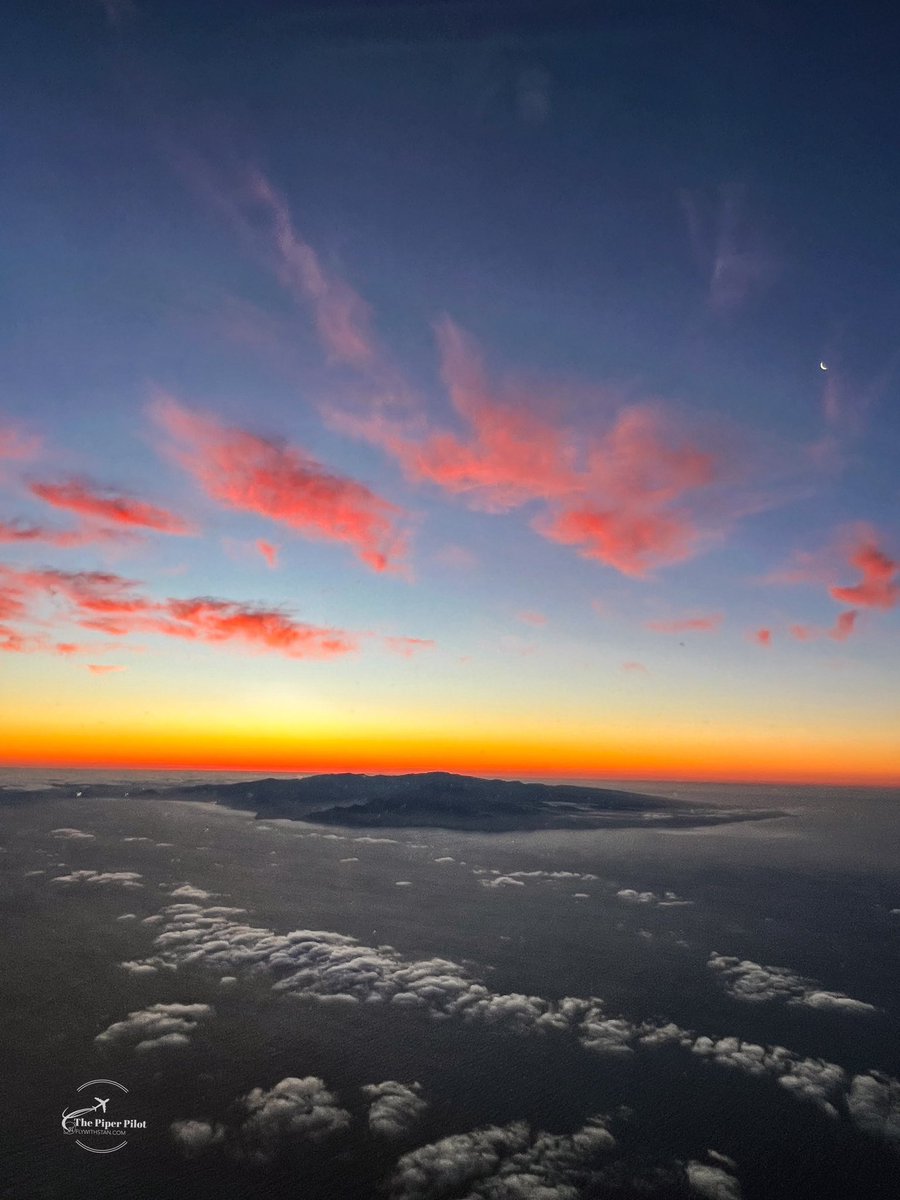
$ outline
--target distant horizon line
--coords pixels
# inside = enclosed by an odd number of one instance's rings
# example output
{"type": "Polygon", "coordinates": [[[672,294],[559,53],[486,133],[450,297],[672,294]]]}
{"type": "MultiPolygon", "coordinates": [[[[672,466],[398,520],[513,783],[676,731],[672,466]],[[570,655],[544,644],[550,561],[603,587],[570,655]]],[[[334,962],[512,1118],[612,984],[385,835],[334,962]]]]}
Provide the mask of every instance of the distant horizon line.
{"type": "Polygon", "coordinates": [[[438,767],[390,770],[383,768],[367,769],[254,766],[201,766],[180,764],[168,765],[45,763],[0,762],[0,770],[63,772],[67,771],[128,772],[166,774],[170,773],[302,777],[345,774],[364,775],[417,775],[437,773],[528,782],[550,781],[598,786],[619,783],[647,783],[689,785],[732,785],[782,787],[818,787],[863,788],[875,790],[895,790],[900,788],[900,777],[892,781],[875,781],[871,778],[823,777],[808,779],[777,777],[732,776],[728,777],[689,777],[652,774],[589,775],[578,773],[531,772],[519,774],[498,770],[479,773],[438,767]]]}

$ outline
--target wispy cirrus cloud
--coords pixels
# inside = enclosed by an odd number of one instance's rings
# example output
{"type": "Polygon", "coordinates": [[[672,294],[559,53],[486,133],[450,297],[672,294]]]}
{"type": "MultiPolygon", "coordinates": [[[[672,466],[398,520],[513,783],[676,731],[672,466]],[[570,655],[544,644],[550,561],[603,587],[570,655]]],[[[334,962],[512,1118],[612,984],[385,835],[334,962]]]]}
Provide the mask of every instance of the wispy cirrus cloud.
{"type": "Polygon", "coordinates": [[[754,212],[745,187],[735,182],[721,186],[715,198],[684,190],[679,197],[686,218],[691,244],[697,261],[707,280],[707,304],[714,313],[723,316],[733,313],[761,295],[771,286],[778,274],[778,262],[769,244],[760,221],[754,212]]]}
{"type": "Polygon", "coordinates": [[[50,599],[62,608],[62,616],[81,628],[121,638],[139,632],[214,644],[235,643],[296,658],[328,659],[356,651],[359,637],[340,629],[325,628],[298,621],[283,610],[255,604],[202,597],[156,601],[140,593],[136,582],[106,572],[67,572],[51,569],[24,571],[0,565],[0,620],[5,620],[11,636],[22,639],[22,631],[8,622],[34,617],[37,605],[50,599]]]}
{"type": "Polygon", "coordinates": [[[705,616],[693,616],[663,620],[652,620],[645,622],[645,627],[652,632],[667,634],[678,634],[688,632],[713,632],[719,629],[724,619],[723,614],[718,613],[705,616]]]}
{"type": "Polygon", "coordinates": [[[170,511],[119,491],[102,487],[88,480],[75,478],[56,483],[48,482],[33,482],[28,486],[32,494],[51,506],[77,513],[83,517],[113,525],[140,528],[173,535],[187,535],[195,532],[188,522],[170,511]]]}
{"type": "Polygon", "coordinates": [[[182,147],[174,153],[179,167],[192,189],[221,213],[236,234],[246,253],[273,277],[299,307],[311,313],[318,337],[330,360],[363,371],[377,369],[386,358],[373,332],[371,307],[337,272],[326,267],[318,253],[299,232],[286,199],[262,171],[232,158],[228,161],[186,153],[182,147]]]}
{"type": "Polygon", "coordinates": [[[32,460],[38,456],[42,447],[41,439],[35,435],[26,433],[16,426],[9,424],[0,424],[0,460],[27,461],[32,460]]]}
{"type": "Polygon", "coordinates": [[[230,508],[250,512],[279,523],[308,538],[347,544],[360,560],[377,572],[402,569],[409,539],[402,526],[406,513],[356,480],[333,473],[301,449],[222,423],[214,416],[189,410],[169,396],[159,396],[151,406],[151,416],[171,439],[171,452],[178,462],[191,473],[211,498],[230,508]]]}
{"type": "Polygon", "coordinates": [[[42,544],[64,549],[80,547],[93,544],[120,543],[129,539],[129,535],[126,531],[95,526],[85,526],[72,530],[59,530],[15,519],[11,521],[0,520],[0,544],[42,544]]]}

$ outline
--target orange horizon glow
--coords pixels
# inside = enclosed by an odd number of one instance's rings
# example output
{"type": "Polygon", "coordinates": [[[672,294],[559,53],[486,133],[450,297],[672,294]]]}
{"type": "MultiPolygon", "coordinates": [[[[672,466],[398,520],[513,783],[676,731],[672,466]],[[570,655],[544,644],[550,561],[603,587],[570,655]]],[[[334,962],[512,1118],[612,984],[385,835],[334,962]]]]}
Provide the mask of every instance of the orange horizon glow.
{"type": "Polygon", "coordinates": [[[21,769],[171,771],[274,774],[381,773],[391,774],[442,771],[473,775],[529,779],[548,778],[573,781],[594,779],[823,786],[900,787],[900,772],[887,748],[848,771],[846,747],[836,747],[825,757],[820,746],[778,746],[765,753],[758,747],[749,747],[742,756],[727,744],[694,746],[685,741],[654,750],[638,745],[592,749],[555,744],[517,745],[500,739],[479,746],[448,738],[380,742],[372,738],[357,738],[351,747],[337,739],[294,739],[294,746],[245,744],[234,738],[226,751],[209,738],[177,736],[167,733],[138,739],[113,736],[88,738],[73,732],[55,739],[56,748],[48,753],[46,736],[29,740],[32,746],[0,755],[0,767],[21,769]]]}

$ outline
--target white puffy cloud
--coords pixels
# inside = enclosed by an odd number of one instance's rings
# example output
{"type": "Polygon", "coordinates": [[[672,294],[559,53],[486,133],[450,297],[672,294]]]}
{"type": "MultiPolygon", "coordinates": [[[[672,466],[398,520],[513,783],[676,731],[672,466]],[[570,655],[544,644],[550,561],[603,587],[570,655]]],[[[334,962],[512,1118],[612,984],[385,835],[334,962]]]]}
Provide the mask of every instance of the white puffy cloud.
{"type": "Polygon", "coordinates": [[[674,891],[666,891],[661,895],[651,891],[640,891],[629,888],[619,889],[615,894],[616,898],[625,903],[632,904],[651,905],[661,907],[674,907],[691,906],[695,902],[679,897],[674,891]]]}
{"type": "Polygon", "coordinates": [[[126,888],[143,888],[143,876],[139,873],[127,871],[111,872],[99,872],[92,870],[76,870],[67,875],[53,877],[50,882],[63,884],[120,885],[126,888]]]}
{"type": "Polygon", "coordinates": [[[51,831],[51,836],[63,840],[94,840],[96,835],[82,831],[76,828],[62,827],[51,831]]]}
{"type": "MultiPolygon", "coordinates": [[[[127,961],[120,964],[121,969],[132,975],[149,975],[158,973],[158,968],[153,964],[137,961],[127,961]]],[[[121,917],[116,919],[122,920],[121,917]]]]}
{"type": "MultiPolygon", "coordinates": [[[[758,1076],[767,1076],[799,1100],[812,1103],[834,1119],[847,1107],[848,1076],[839,1065],[822,1060],[802,1057],[781,1046],[763,1046],[734,1037],[699,1036],[672,1023],[639,1023],[607,1013],[600,998],[565,997],[556,1001],[528,994],[494,992],[460,965],[446,959],[404,960],[391,946],[368,947],[350,936],[324,930],[297,930],[284,934],[242,922],[243,910],[184,902],[164,908],[162,930],[154,940],[156,953],[144,962],[169,969],[188,963],[194,968],[205,967],[219,975],[269,974],[274,991],[333,1004],[378,1003],[424,1011],[436,1019],[456,1019],[532,1036],[554,1031],[575,1037],[587,1051],[604,1055],[631,1055],[635,1049],[675,1044],[714,1065],[758,1076]]],[[[866,1131],[877,1128],[871,1121],[866,1131]]]]}
{"type": "Polygon", "coordinates": [[[174,889],[169,893],[171,896],[183,899],[204,900],[212,899],[216,895],[189,883],[186,883],[174,889]]]}
{"type": "Polygon", "coordinates": [[[95,1037],[95,1041],[102,1045],[126,1044],[141,1052],[164,1047],[181,1047],[188,1044],[190,1036],[195,1032],[200,1021],[211,1019],[215,1014],[215,1010],[207,1004],[156,1003],[145,1009],[130,1012],[126,1019],[115,1023],[95,1037]]]}
{"type": "Polygon", "coordinates": [[[239,1146],[246,1156],[264,1161],[273,1157],[284,1139],[301,1139],[315,1142],[323,1140],[347,1128],[350,1123],[350,1114],[338,1105],[335,1097],[320,1078],[310,1076],[305,1078],[287,1077],[268,1090],[257,1087],[237,1102],[237,1109],[245,1114],[237,1132],[239,1146]]]}
{"type": "Polygon", "coordinates": [[[631,904],[651,904],[657,902],[659,898],[654,892],[650,891],[639,892],[633,889],[620,889],[616,894],[616,898],[631,904]]]}
{"type": "Polygon", "coordinates": [[[492,888],[511,887],[523,887],[525,883],[520,879],[514,878],[511,876],[500,875],[489,879],[482,878],[480,882],[483,887],[492,888]]]}
{"type": "Polygon", "coordinates": [[[219,1144],[224,1140],[224,1128],[221,1124],[198,1120],[177,1120],[170,1125],[171,1135],[186,1157],[196,1157],[211,1146],[219,1144]]]}
{"type": "Polygon", "coordinates": [[[822,989],[818,983],[783,967],[764,966],[755,962],[712,952],[708,961],[708,967],[719,975],[727,994],[736,999],[752,1003],[759,1003],[779,1000],[789,1004],[850,1013],[856,1015],[877,1012],[875,1006],[852,998],[842,993],[822,989]]]}
{"type": "Polygon", "coordinates": [[[417,1082],[409,1085],[390,1080],[377,1084],[365,1085],[361,1090],[370,1102],[368,1121],[371,1132],[387,1138],[404,1138],[415,1128],[428,1106],[421,1096],[421,1085],[417,1082]]]}
{"type": "Polygon", "coordinates": [[[705,1200],[741,1200],[742,1192],[740,1185],[733,1175],[719,1167],[705,1164],[697,1161],[689,1161],[685,1168],[689,1184],[694,1192],[705,1200]]]}
{"type": "Polygon", "coordinates": [[[590,1180],[599,1161],[616,1146],[601,1117],[593,1117],[577,1132],[567,1135],[532,1133],[524,1122],[489,1127],[450,1136],[410,1152],[399,1160],[389,1182],[390,1200],[439,1200],[444,1197],[461,1196],[474,1200],[578,1200],[583,1184],[590,1180]]]}
{"type": "Polygon", "coordinates": [[[862,1131],[900,1150],[900,1081],[881,1072],[873,1071],[853,1076],[847,1100],[847,1106],[853,1123],[862,1131]]]}
{"type": "Polygon", "coordinates": [[[350,1114],[340,1106],[321,1078],[309,1077],[286,1077],[269,1089],[257,1087],[236,1100],[232,1108],[233,1118],[225,1123],[199,1119],[179,1120],[172,1123],[169,1131],[186,1156],[193,1157],[214,1145],[222,1145],[233,1157],[261,1162],[271,1161],[283,1146],[300,1141],[320,1142],[346,1129],[350,1123],[350,1114]]]}

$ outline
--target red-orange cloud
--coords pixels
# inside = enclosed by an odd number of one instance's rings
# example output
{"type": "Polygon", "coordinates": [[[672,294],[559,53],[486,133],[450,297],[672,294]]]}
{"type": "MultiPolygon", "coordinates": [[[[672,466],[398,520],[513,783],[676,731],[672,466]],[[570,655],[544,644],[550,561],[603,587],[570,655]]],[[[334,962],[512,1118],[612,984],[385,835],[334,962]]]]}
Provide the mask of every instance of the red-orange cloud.
{"type": "Polygon", "coordinates": [[[862,576],[861,582],[851,586],[832,586],[829,590],[830,595],[840,603],[887,609],[895,607],[900,599],[900,564],[893,560],[878,546],[874,532],[865,527],[861,527],[858,539],[849,552],[849,563],[859,571],[862,576]]]}
{"type": "Polygon", "coordinates": [[[68,548],[79,547],[91,544],[121,541],[128,536],[124,531],[94,527],[71,530],[56,530],[41,525],[27,524],[22,521],[14,520],[9,522],[0,520],[0,543],[12,544],[23,543],[34,543],[50,545],[60,548],[68,548]]]}
{"type": "Polygon", "coordinates": [[[770,629],[763,628],[753,632],[751,636],[756,643],[765,647],[769,647],[772,645],[773,635],[770,629]]]}
{"type": "Polygon", "coordinates": [[[689,502],[719,480],[714,456],[696,446],[659,405],[633,404],[623,407],[604,434],[585,437],[548,419],[528,396],[507,387],[497,388],[488,380],[479,352],[451,321],[445,320],[436,328],[444,381],[455,411],[469,429],[465,435],[434,429],[423,419],[403,421],[375,412],[365,417],[330,413],[331,422],[338,428],[376,444],[397,459],[410,479],[434,483],[449,493],[467,497],[474,507],[501,513],[537,500],[546,506],[532,524],[545,538],[577,547],[580,553],[634,577],[646,576],[655,568],[687,559],[696,553],[705,535],[689,502]]]}
{"type": "Polygon", "coordinates": [[[190,411],[168,397],[160,397],[151,408],[153,417],[174,441],[177,460],[194,475],[210,497],[229,507],[255,513],[287,526],[306,537],[348,544],[362,561],[378,572],[399,568],[406,550],[407,538],[400,528],[403,511],[356,481],[331,473],[303,451],[218,422],[215,417],[190,411]]]}
{"type": "Polygon", "coordinates": [[[255,544],[256,548],[265,560],[270,568],[275,569],[278,565],[279,548],[273,544],[263,539],[258,539],[255,544]]]}
{"type": "Polygon", "coordinates": [[[669,634],[678,634],[686,632],[711,632],[717,630],[721,625],[724,618],[722,614],[713,614],[708,616],[678,618],[670,620],[657,620],[645,622],[645,627],[654,632],[669,634]]]}
{"type": "Polygon", "coordinates": [[[91,519],[131,527],[138,527],[169,534],[184,535],[193,532],[188,523],[168,510],[113,490],[100,488],[83,479],[72,479],[61,483],[31,483],[30,490],[33,494],[54,507],[70,510],[91,519]]]}
{"type": "Polygon", "coordinates": [[[69,616],[80,627],[120,637],[135,633],[148,633],[213,643],[236,642],[298,658],[328,658],[350,653],[358,648],[357,637],[340,629],[323,628],[299,622],[283,611],[263,606],[204,597],[154,601],[136,592],[137,583],[105,572],[19,571],[9,567],[0,567],[0,618],[27,616],[28,603],[47,596],[63,602],[69,616]]]}
{"type": "Polygon", "coordinates": [[[826,638],[840,642],[846,641],[853,634],[859,614],[855,609],[839,614],[833,627],[829,629],[823,629],[818,627],[798,624],[792,625],[789,630],[791,636],[797,640],[805,642],[820,640],[826,638]]]}
{"type": "Polygon", "coordinates": [[[87,664],[87,668],[90,673],[97,675],[102,675],[124,671],[126,668],[120,665],[102,664],[95,664],[87,664]]]}

